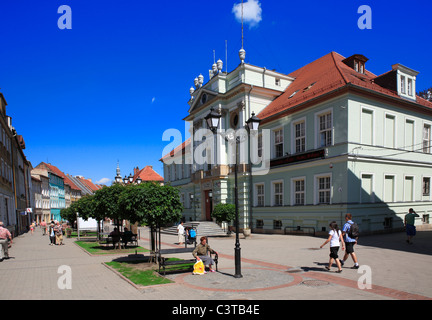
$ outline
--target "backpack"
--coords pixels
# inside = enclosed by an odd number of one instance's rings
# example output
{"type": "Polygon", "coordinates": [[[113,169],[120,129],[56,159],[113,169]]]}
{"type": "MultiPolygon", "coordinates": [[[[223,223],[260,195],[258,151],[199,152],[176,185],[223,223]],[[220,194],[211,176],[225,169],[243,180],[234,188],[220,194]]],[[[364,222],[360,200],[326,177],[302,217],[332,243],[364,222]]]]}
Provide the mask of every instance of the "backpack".
{"type": "Polygon", "coordinates": [[[353,222],[354,223],[350,223],[350,228],[348,232],[348,234],[349,238],[354,239],[359,237],[359,227],[357,223],[353,222]]]}

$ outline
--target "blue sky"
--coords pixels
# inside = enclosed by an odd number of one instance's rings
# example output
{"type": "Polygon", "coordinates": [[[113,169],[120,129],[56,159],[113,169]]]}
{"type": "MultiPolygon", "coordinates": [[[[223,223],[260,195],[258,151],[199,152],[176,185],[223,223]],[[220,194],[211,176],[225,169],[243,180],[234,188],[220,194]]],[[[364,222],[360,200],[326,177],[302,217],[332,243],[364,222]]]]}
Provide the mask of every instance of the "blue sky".
{"type": "MultiPolygon", "coordinates": [[[[36,1],[0,1],[0,90],[4,95],[8,104],[7,111],[18,133],[24,136],[26,144],[25,154],[35,167],[42,161],[48,161],[66,173],[85,176],[96,182],[106,178],[112,180],[119,160],[122,176],[132,173],[133,167],[151,165],[162,176],[161,152],[169,142],[162,141],[163,132],[172,127],[184,132],[183,118],[187,115],[189,94],[194,78],[202,73],[207,81],[215,49],[217,59],[224,60],[224,70],[232,71],[239,63],[238,52],[241,47],[241,26],[233,11],[234,5],[242,2],[233,0],[213,1],[64,0],[36,1]],[[61,5],[68,5],[72,11],[72,29],[60,30],[57,23],[62,14],[56,12],[61,5]],[[225,58],[226,40],[228,44],[228,62],[225,58]]],[[[245,62],[288,74],[333,50],[347,57],[358,52],[369,58],[367,68],[377,75],[391,70],[391,64],[400,63],[421,72],[417,78],[417,91],[432,87],[431,41],[430,43],[432,1],[376,1],[339,0],[327,1],[245,0],[248,6],[244,45],[247,55],[245,62]],[[356,22],[362,15],[357,12],[360,5],[369,5],[372,11],[372,30],[360,30],[356,22]]]]}

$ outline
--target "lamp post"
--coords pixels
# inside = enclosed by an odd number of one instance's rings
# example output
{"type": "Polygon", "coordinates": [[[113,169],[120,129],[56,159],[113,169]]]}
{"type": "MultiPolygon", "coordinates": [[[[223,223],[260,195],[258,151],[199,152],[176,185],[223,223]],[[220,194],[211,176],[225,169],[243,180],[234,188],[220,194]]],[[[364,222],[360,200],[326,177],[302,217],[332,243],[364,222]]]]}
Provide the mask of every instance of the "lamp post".
{"type": "MultiPolygon", "coordinates": [[[[235,162],[234,166],[235,178],[235,223],[236,232],[235,253],[235,278],[242,278],[241,269],[241,251],[239,237],[239,230],[238,189],[238,175],[237,171],[238,163],[238,145],[241,141],[239,136],[233,135],[227,136],[224,138],[228,141],[235,142],[236,146],[235,151],[235,162]]],[[[219,125],[221,115],[217,113],[211,108],[210,112],[205,118],[205,119],[210,130],[215,134],[219,125]]],[[[261,120],[252,113],[252,117],[246,122],[246,127],[249,133],[253,130],[258,130],[261,120]]]]}

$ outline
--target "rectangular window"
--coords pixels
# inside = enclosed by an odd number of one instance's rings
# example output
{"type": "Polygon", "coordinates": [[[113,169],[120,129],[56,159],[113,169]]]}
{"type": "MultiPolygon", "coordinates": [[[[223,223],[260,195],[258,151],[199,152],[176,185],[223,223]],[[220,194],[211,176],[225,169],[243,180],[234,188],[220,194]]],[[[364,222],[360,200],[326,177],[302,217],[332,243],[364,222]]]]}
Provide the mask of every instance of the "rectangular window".
{"type": "Polygon", "coordinates": [[[258,137],[258,157],[262,157],[262,151],[263,137],[261,133],[258,137]]]}
{"type": "Polygon", "coordinates": [[[329,204],[330,202],[331,188],[331,178],[329,177],[319,177],[318,180],[318,203],[321,204],[329,204]]]}
{"type": "Polygon", "coordinates": [[[282,157],[283,155],[283,130],[281,129],[274,131],[274,150],[275,150],[274,154],[275,158],[282,157]]]}
{"type": "Polygon", "coordinates": [[[408,120],[407,118],[405,125],[405,149],[408,150],[413,151],[414,149],[414,121],[412,120],[408,120]]]}
{"type": "Polygon", "coordinates": [[[388,203],[393,202],[395,202],[394,196],[395,186],[395,177],[392,175],[386,175],[385,177],[384,186],[385,190],[384,191],[384,202],[388,203]]]}
{"type": "Polygon", "coordinates": [[[257,219],[256,222],[256,228],[261,229],[264,227],[264,221],[261,219],[257,219]]]}
{"type": "Polygon", "coordinates": [[[408,79],[408,88],[407,86],[408,91],[408,95],[410,96],[414,95],[412,93],[412,79],[408,79]]]}
{"type": "Polygon", "coordinates": [[[305,138],[306,140],[305,133],[305,123],[303,120],[302,122],[296,123],[294,127],[295,133],[295,152],[297,153],[304,152],[305,150],[305,138]]]}
{"type": "Polygon", "coordinates": [[[321,147],[328,146],[332,144],[332,115],[331,113],[327,113],[319,116],[319,147],[321,147]]]}
{"type": "Polygon", "coordinates": [[[423,188],[422,186],[423,192],[423,196],[430,196],[430,177],[424,177],[423,180],[423,188]]]}
{"type": "Polygon", "coordinates": [[[281,182],[274,182],[273,185],[273,206],[282,206],[283,204],[283,183],[281,182]]]}
{"type": "Polygon", "coordinates": [[[391,115],[386,114],[385,119],[385,144],[384,146],[388,148],[395,148],[395,128],[396,130],[395,123],[395,117],[391,115]]]}
{"type": "Polygon", "coordinates": [[[405,178],[404,191],[404,197],[405,195],[404,201],[413,201],[414,191],[414,177],[410,176],[406,176],[405,178]]]}
{"type": "Polygon", "coordinates": [[[277,229],[278,230],[282,229],[282,221],[280,220],[273,220],[273,229],[277,229]]]}
{"type": "Polygon", "coordinates": [[[405,76],[401,76],[400,80],[402,81],[400,82],[401,88],[401,92],[402,94],[406,94],[406,87],[405,80],[405,76]]]}
{"type": "Polygon", "coordinates": [[[365,109],[362,109],[361,124],[361,143],[368,145],[373,145],[374,130],[373,125],[373,111],[365,109]]]}
{"type": "Polygon", "coordinates": [[[264,194],[264,184],[259,184],[255,185],[255,192],[256,198],[255,205],[258,207],[263,207],[265,204],[264,199],[265,201],[264,194]]]}
{"type": "Polygon", "coordinates": [[[297,205],[304,205],[305,203],[305,180],[303,179],[301,180],[295,180],[294,183],[294,204],[297,205]]]}
{"type": "Polygon", "coordinates": [[[423,130],[423,152],[426,153],[430,153],[430,148],[431,130],[431,126],[425,124],[423,130]]]}
{"type": "Polygon", "coordinates": [[[364,203],[369,203],[374,202],[373,178],[374,177],[370,174],[362,174],[361,179],[361,202],[364,203]]]}

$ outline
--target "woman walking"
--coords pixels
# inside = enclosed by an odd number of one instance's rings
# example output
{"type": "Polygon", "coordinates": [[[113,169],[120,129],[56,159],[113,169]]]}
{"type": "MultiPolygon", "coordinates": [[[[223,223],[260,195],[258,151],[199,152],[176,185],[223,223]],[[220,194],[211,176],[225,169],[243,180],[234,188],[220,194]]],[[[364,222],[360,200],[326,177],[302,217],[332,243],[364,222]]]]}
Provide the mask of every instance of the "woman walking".
{"type": "Polygon", "coordinates": [[[326,244],[330,242],[330,254],[329,265],[325,267],[326,269],[330,271],[333,261],[334,259],[336,263],[338,268],[337,274],[338,273],[342,272],[341,264],[339,259],[338,256],[338,252],[340,245],[340,241],[342,244],[342,250],[345,250],[345,246],[341,231],[340,231],[336,222],[337,221],[332,221],[329,226],[331,230],[330,230],[328,239],[319,247],[323,248],[326,244]]]}

